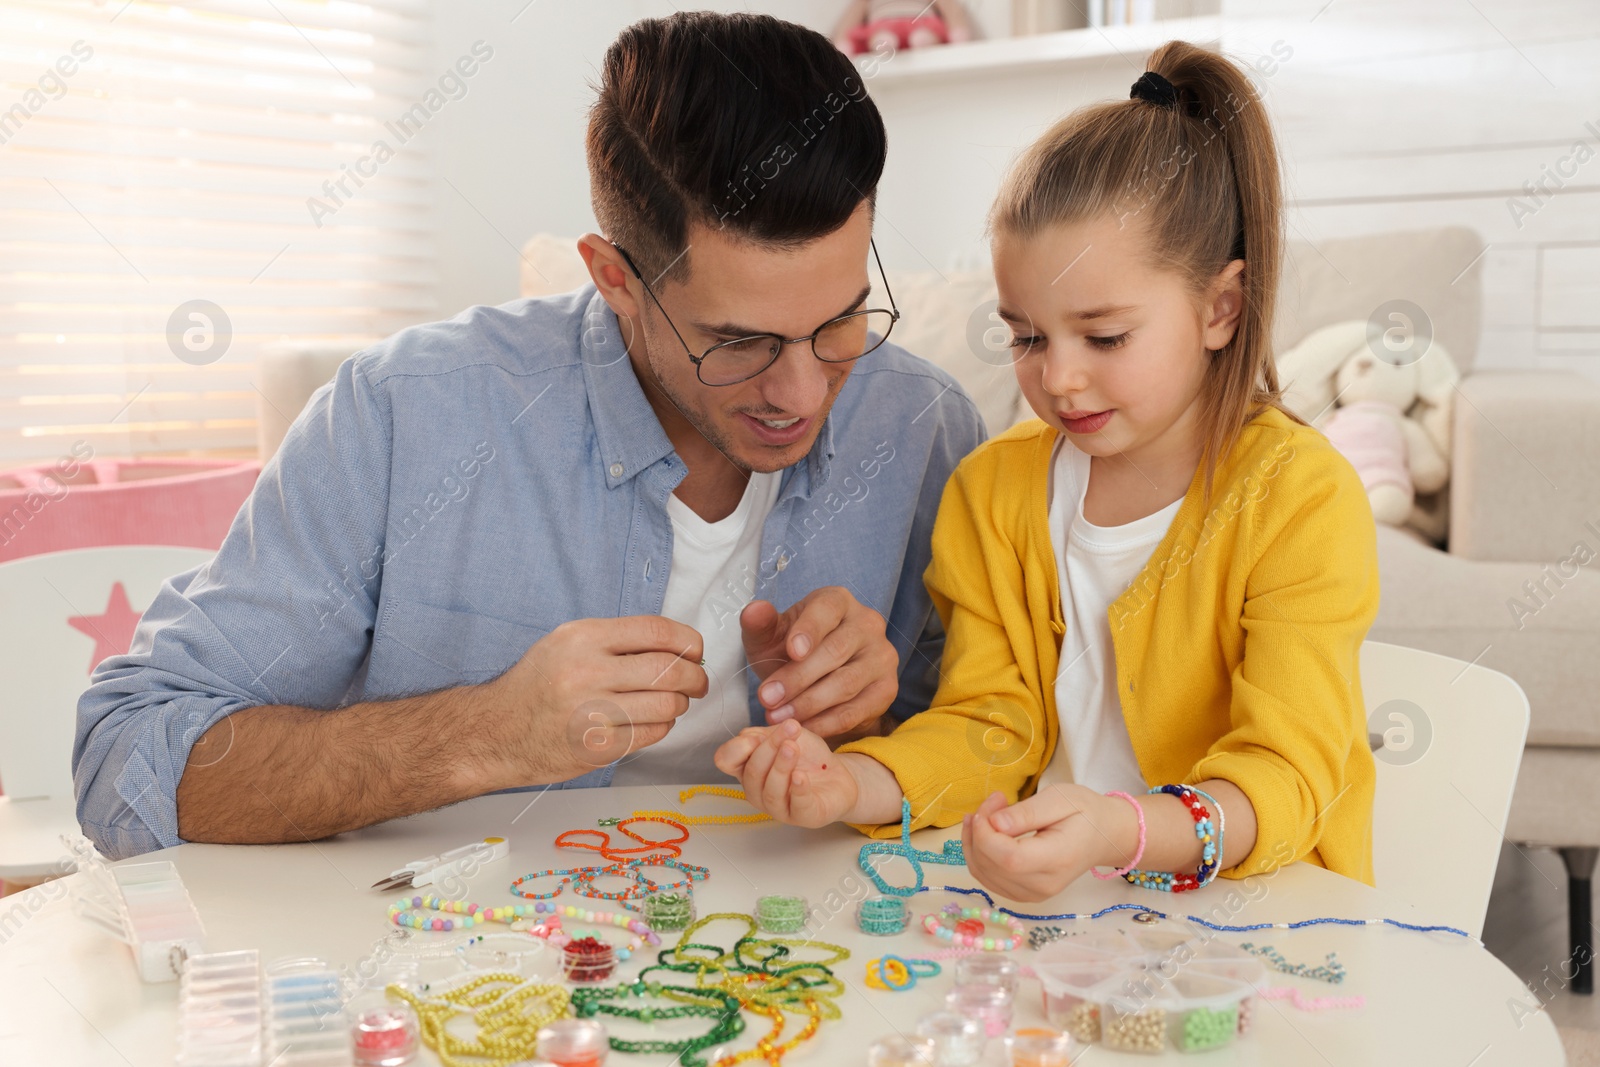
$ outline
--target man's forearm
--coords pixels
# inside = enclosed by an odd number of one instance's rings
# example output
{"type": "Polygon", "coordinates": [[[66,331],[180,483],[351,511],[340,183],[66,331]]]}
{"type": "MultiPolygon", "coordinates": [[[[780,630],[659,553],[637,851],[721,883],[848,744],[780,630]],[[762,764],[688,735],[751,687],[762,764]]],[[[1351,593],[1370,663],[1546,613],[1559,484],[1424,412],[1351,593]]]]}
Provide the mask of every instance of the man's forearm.
{"type": "Polygon", "coordinates": [[[245,709],[215,723],[192,748],[177,789],[178,834],[183,840],[220,843],[276,843],[317,839],[392,818],[418,813],[522,782],[506,782],[492,730],[462,729],[463,723],[482,725],[491,715],[492,690],[487,686],[467,686],[400,700],[359,704],[330,712],[280,705],[245,709]]]}

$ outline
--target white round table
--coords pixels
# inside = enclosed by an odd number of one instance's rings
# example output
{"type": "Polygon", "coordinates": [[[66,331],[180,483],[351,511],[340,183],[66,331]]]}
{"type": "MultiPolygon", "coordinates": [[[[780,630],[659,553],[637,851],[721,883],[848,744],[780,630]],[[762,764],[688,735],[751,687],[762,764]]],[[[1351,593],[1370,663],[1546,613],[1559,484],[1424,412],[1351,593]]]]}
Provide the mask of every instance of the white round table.
{"type": "MultiPolygon", "coordinates": [[[[264,965],[282,956],[313,955],[356,973],[391,932],[385,909],[400,894],[367,887],[405,862],[496,834],[510,838],[511,857],[485,866],[470,879],[471,899],[490,906],[517,902],[508,883],[526,872],[588,863],[594,855],[554,849],[556,833],[642,808],[682,810],[674,789],[617,789],[495,795],[316,843],[274,846],[186,845],[154,855],[175,861],[206,925],[208,952],[258,948],[264,965]]],[[[1365,1008],[1305,1013],[1285,1001],[1259,1001],[1253,1032],[1229,1047],[1190,1058],[1171,1051],[1168,1058],[1188,1064],[1416,1065],[1551,1067],[1566,1062],[1556,1030],[1533,996],[1504,965],[1479,946],[1454,935],[1417,933],[1396,928],[1321,926],[1218,936],[1272,945],[1290,960],[1315,966],[1334,950],[1349,974],[1341,986],[1270,972],[1274,984],[1297,986],[1309,995],[1366,996],[1365,1008]]],[[[126,949],[73,914],[64,879],[0,900],[0,1064],[171,1067],[175,1053],[177,983],[143,984],[126,949]]],[[[842,1020],[825,1023],[816,1038],[787,1057],[787,1064],[859,1064],[875,1038],[912,1029],[920,1015],[937,1007],[950,983],[950,969],[905,994],[866,989],[864,961],[887,952],[912,956],[937,948],[920,930],[885,939],[865,936],[854,928],[854,903],[872,889],[856,863],[862,838],[844,826],[811,832],[765,822],[757,825],[695,827],[682,858],[711,868],[711,879],[695,887],[698,911],[750,911],[760,893],[799,893],[834,915],[813,936],[850,947],[853,957],[835,969],[846,980],[842,1020]]],[[[1226,881],[1177,897],[1084,877],[1053,901],[1017,910],[1042,913],[1087,912],[1121,901],[1238,924],[1330,916],[1428,922],[1428,917],[1378,891],[1302,862],[1268,876],[1226,881]]],[[[1037,983],[1023,982],[1016,1025],[1043,1025],[1037,983]]],[[[965,868],[926,865],[929,885],[975,885],[965,868]]],[[[1077,1063],[1160,1062],[1093,1046],[1077,1063]]],[[[691,815],[748,810],[736,802],[698,798],[687,805],[691,815]]],[[[971,900],[936,892],[911,898],[917,915],[948,899],[971,900]]],[[[1132,913],[1125,911],[1077,926],[1126,927],[1132,913]]],[[[612,1063],[671,1063],[671,1056],[612,1056],[612,1063]]],[[[945,834],[921,831],[913,841],[936,851],[945,834]]],[[[750,1016],[743,1043],[766,1031],[766,1019],[750,1016]]],[[[903,862],[884,868],[890,880],[910,879],[903,862]]],[[[464,935],[428,932],[416,938],[457,939],[464,935]]],[[[622,967],[627,978],[643,964],[637,958],[622,967]]]]}

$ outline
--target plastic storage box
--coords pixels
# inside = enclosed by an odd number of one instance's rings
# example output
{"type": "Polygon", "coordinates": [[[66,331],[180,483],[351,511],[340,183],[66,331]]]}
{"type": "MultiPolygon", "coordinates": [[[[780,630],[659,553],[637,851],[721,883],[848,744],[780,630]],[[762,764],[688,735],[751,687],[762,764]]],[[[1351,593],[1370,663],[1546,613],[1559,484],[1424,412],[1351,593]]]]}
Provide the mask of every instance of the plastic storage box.
{"type": "Polygon", "coordinates": [[[1044,1012],[1049,1022],[1082,1043],[1096,1043],[1118,1051],[1158,1054],[1168,1050],[1199,1052],[1224,1047],[1249,1031],[1255,1009],[1256,987],[1265,981],[1267,971],[1258,959],[1231,944],[1168,930],[1093,931],[1058,942],[1043,950],[1033,968],[1042,986],[1044,1012]]]}

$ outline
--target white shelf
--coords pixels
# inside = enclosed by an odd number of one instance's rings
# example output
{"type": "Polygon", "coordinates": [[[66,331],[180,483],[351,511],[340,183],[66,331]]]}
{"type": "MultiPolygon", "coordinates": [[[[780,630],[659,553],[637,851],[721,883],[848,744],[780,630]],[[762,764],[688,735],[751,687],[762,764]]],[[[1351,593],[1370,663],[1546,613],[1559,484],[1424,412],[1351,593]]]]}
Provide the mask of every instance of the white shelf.
{"type": "Polygon", "coordinates": [[[1215,47],[1221,39],[1221,17],[1209,16],[1161,20],[1145,24],[1079,29],[1043,34],[901,50],[886,59],[869,53],[854,58],[869,87],[929,79],[946,80],[990,74],[1045,70],[1122,56],[1140,63],[1154,49],[1169,40],[1180,39],[1215,47]]]}

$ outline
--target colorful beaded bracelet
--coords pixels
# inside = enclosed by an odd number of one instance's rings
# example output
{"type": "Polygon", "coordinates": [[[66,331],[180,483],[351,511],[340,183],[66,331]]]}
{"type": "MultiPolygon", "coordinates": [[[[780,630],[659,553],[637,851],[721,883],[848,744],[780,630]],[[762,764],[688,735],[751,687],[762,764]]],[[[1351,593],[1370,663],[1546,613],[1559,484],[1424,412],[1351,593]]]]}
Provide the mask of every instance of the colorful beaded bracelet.
{"type": "Polygon", "coordinates": [[[987,951],[1010,951],[1021,946],[1025,939],[1025,929],[1020,921],[993,908],[965,907],[951,903],[944,906],[939,913],[930,913],[923,918],[923,929],[930,934],[952,943],[955,947],[987,951]],[[983,936],[986,923],[1005,926],[1010,933],[1010,937],[998,938],[983,936]]]}
{"type": "MultiPolygon", "coordinates": [[[[500,922],[509,925],[521,919],[544,914],[554,916],[559,907],[540,901],[530,905],[511,905],[496,907],[485,907],[465,901],[452,901],[436,896],[418,895],[401,899],[390,905],[388,914],[391,922],[398,926],[435,931],[451,931],[455,929],[466,929],[488,922],[500,922]],[[419,914],[423,909],[458,915],[458,919],[440,918],[426,919],[419,914]]],[[[559,919],[553,919],[554,926],[559,926],[559,919]]]]}
{"type": "Polygon", "coordinates": [[[930,978],[938,976],[942,969],[936,961],[925,959],[905,959],[891,954],[881,958],[869,961],[867,965],[865,984],[870,988],[898,992],[913,989],[919,978],[930,978]]]}
{"type": "Polygon", "coordinates": [[[567,904],[559,913],[562,918],[600,925],[608,925],[623,928],[640,937],[653,946],[660,945],[660,938],[644,920],[624,912],[597,911],[567,904]]]}
{"type": "Polygon", "coordinates": [[[1164,785],[1147,790],[1150,794],[1165,793],[1177,797],[1188,808],[1194,823],[1195,833],[1202,846],[1202,858],[1196,874],[1132,870],[1123,875],[1124,879],[1134,885],[1149,889],[1175,893],[1195,890],[1209,883],[1217,873],[1217,842],[1209,811],[1192,788],[1184,785],[1164,785]]]}

